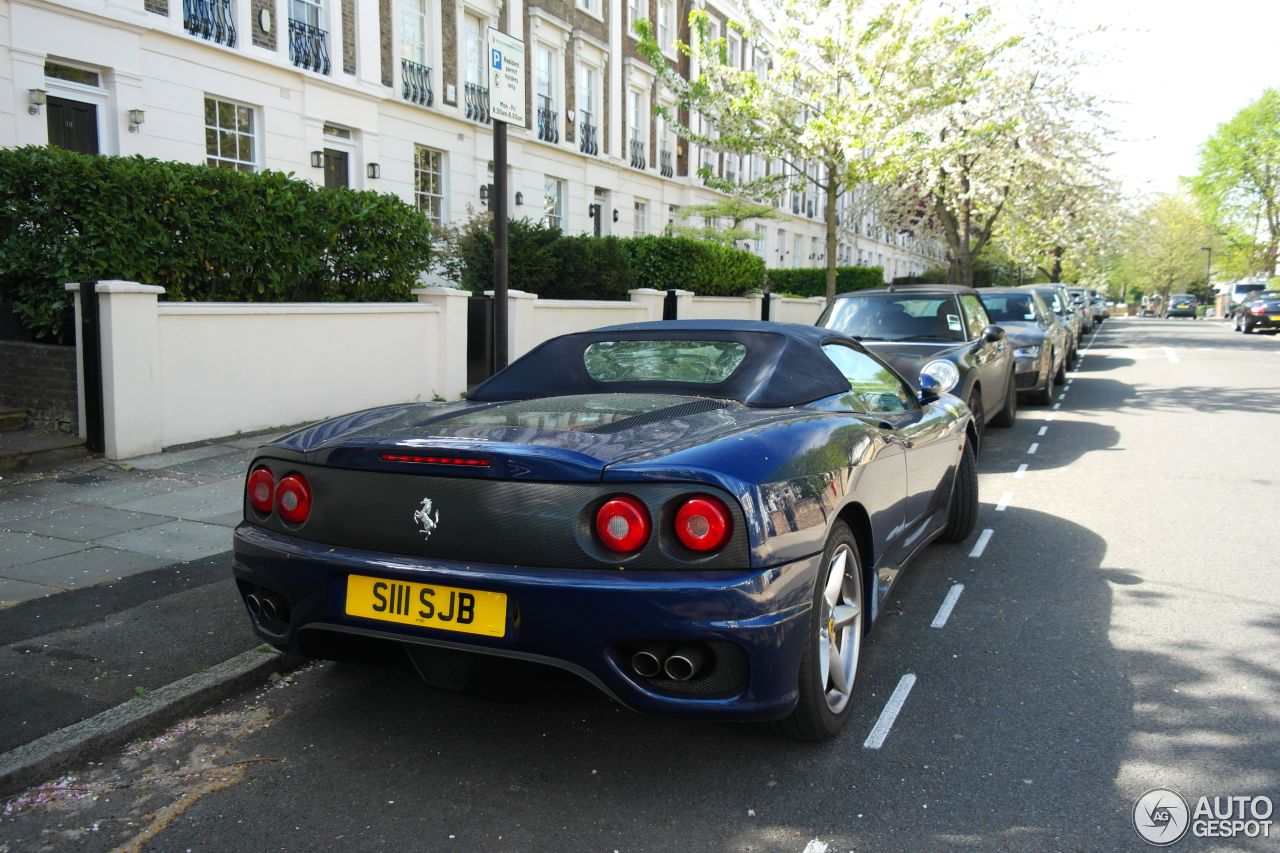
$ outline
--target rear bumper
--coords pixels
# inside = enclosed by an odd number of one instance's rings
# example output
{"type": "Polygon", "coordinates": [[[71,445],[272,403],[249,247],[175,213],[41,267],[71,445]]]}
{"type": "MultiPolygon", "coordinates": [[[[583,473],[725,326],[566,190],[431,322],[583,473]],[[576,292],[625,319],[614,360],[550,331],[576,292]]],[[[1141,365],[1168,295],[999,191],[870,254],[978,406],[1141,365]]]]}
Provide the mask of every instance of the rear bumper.
{"type": "Polygon", "coordinates": [[[289,622],[270,622],[250,615],[255,632],[277,648],[298,653],[308,632],[361,635],[542,662],[575,672],[624,704],[639,711],[674,716],[732,719],[775,719],[785,715],[796,705],[799,659],[805,643],[819,555],[771,569],[711,572],[562,570],[432,561],[321,545],[242,523],[234,533],[234,572],[242,596],[257,591],[271,592],[287,601],[289,622]],[[493,638],[351,616],[345,612],[347,577],[351,574],[503,593],[509,598],[505,637],[493,638]],[[710,697],[670,690],[660,682],[649,682],[630,670],[630,650],[635,643],[681,644],[691,642],[730,644],[742,650],[745,667],[733,690],[710,697]]]}

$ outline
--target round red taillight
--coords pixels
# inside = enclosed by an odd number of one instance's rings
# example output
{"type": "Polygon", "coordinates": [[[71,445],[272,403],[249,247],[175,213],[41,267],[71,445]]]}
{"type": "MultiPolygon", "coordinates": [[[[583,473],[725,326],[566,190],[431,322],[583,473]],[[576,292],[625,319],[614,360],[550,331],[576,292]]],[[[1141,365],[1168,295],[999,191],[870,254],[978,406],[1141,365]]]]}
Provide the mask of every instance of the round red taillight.
{"type": "Polygon", "coordinates": [[[273,505],[274,484],[274,478],[270,470],[265,467],[258,467],[249,475],[246,486],[246,493],[251,506],[260,513],[266,514],[270,513],[273,505]]]}
{"type": "Polygon", "coordinates": [[[676,513],[675,522],[675,533],[680,542],[687,548],[694,551],[705,552],[718,549],[728,540],[732,527],[732,521],[728,510],[722,501],[709,495],[697,495],[686,500],[676,513]]]}
{"type": "Polygon", "coordinates": [[[648,540],[650,532],[650,518],[645,505],[636,498],[624,494],[610,499],[597,511],[595,526],[597,534],[604,545],[612,551],[623,553],[631,553],[637,551],[645,545],[648,540]]]}
{"type": "Polygon", "coordinates": [[[275,503],[277,511],[284,520],[296,524],[300,524],[306,521],[311,510],[312,498],[308,482],[299,474],[290,474],[280,480],[276,488],[275,503]]]}

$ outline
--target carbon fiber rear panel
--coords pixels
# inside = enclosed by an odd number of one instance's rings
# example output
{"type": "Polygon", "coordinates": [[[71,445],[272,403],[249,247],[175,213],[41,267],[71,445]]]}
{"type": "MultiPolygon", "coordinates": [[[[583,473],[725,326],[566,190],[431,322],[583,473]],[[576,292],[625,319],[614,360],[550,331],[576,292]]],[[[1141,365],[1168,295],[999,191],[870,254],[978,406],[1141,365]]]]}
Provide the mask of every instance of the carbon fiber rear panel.
{"type": "Polygon", "coordinates": [[[309,520],[300,527],[283,522],[275,513],[264,517],[246,504],[246,519],[259,526],[327,545],[453,561],[560,568],[709,569],[741,569],[749,566],[749,553],[742,511],[733,497],[698,484],[597,484],[518,482],[353,470],[299,464],[266,458],[254,461],[268,466],[277,480],[295,471],[305,475],[312,489],[313,506],[309,520]],[[675,540],[672,523],[682,496],[713,492],[729,507],[734,527],[730,542],[720,552],[707,556],[688,551],[675,540]],[[595,512],[608,497],[621,493],[633,495],[647,505],[654,528],[648,544],[637,554],[621,557],[599,546],[594,533],[595,512]]]}

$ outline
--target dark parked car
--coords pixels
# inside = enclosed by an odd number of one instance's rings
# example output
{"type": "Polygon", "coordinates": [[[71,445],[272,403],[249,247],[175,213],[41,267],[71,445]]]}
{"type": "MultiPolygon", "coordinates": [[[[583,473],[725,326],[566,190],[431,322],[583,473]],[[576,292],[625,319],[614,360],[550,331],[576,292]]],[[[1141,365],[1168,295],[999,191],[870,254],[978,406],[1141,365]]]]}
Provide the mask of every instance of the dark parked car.
{"type": "Polygon", "coordinates": [[[1188,317],[1195,320],[1197,314],[1197,300],[1193,295],[1185,293],[1170,294],[1164,314],[1165,318],[1180,317],[1188,317]]]}
{"type": "Polygon", "coordinates": [[[929,387],[921,394],[851,338],[829,329],[774,323],[676,321],[622,326],[552,338],[472,390],[467,401],[442,406],[414,403],[371,409],[306,427],[257,449],[247,477],[243,519],[234,533],[234,576],[256,633],[277,648],[318,657],[340,656],[372,642],[405,649],[428,682],[457,686],[495,658],[537,662],[572,671],[635,710],[688,717],[776,721],[777,734],[818,741],[838,733],[849,716],[864,641],[902,567],[930,540],[959,541],[970,533],[977,515],[976,427],[963,401],[929,387]]]}
{"type": "Polygon", "coordinates": [[[1069,332],[1034,289],[1016,288],[982,288],[978,292],[991,320],[1005,330],[1015,358],[1015,384],[1018,392],[1025,394],[1034,404],[1047,405],[1053,402],[1053,384],[1065,382],[1067,352],[1069,348],[1069,332]]]}
{"type": "Polygon", "coordinates": [[[952,285],[911,285],[839,294],[825,309],[817,324],[854,336],[870,351],[886,360],[902,375],[917,383],[922,375],[929,375],[945,390],[966,401],[979,427],[979,449],[985,423],[1011,427],[1016,419],[1017,400],[1012,349],[1005,338],[1005,331],[992,323],[975,289],[952,285]]]}
{"type": "Polygon", "coordinates": [[[1234,329],[1249,334],[1258,329],[1280,329],[1280,291],[1264,291],[1256,293],[1236,308],[1234,316],[1234,329]]]}
{"type": "Polygon", "coordinates": [[[1021,287],[1036,292],[1051,309],[1068,335],[1068,348],[1066,362],[1068,367],[1075,364],[1078,357],[1079,341],[1083,334],[1083,322],[1079,312],[1073,308],[1067,289],[1061,284],[1021,285],[1021,287]]]}

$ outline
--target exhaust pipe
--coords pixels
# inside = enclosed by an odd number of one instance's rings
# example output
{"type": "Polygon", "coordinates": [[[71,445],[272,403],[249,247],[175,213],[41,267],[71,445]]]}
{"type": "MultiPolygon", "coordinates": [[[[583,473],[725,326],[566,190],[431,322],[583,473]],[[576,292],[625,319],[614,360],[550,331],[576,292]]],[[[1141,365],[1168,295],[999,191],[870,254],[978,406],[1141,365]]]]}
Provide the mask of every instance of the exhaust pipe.
{"type": "Polygon", "coordinates": [[[257,594],[252,593],[246,596],[245,600],[247,608],[253,616],[260,618],[264,615],[263,605],[257,594]]]}
{"type": "Polygon", "coordinates": [[[264,594],[261,598],[261,604],[263,616],[268,619],[274,621],[278,619],[280,614],[280,609],[275,597],[269,594],[264,594]]]}
{"type": "Polygon", "coordinates": [[[687,645],[679,649],[667,658],[664,664],[664,671],[669,678],[676,681],[686,681],[692,679],[703,667],[706,661],[706,652],[703,646],[697,645],[687,645]]]}
{"type": "Polygon", "coordinates": [[[632,655],[631,664],[634,672],[638,675],[645,678],[652,678],[659,675],[662,671],[662,665],[659,656],[660,652],[652,648],[644,648],[632,655]]]}

